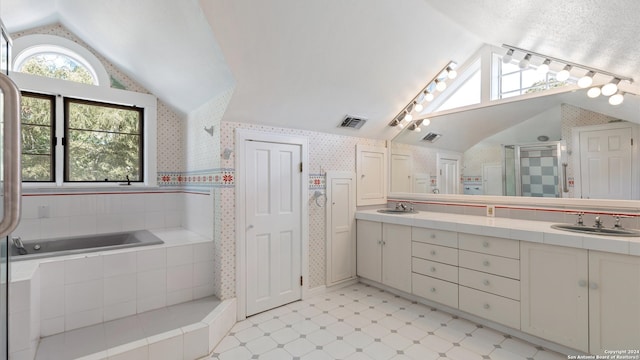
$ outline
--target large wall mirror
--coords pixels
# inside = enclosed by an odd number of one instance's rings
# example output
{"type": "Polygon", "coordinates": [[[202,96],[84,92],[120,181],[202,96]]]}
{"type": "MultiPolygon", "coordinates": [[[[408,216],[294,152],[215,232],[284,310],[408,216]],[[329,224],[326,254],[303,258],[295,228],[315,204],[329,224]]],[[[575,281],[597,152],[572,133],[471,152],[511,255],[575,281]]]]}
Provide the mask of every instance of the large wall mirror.
{"type": "Polygon", "coordinates": [[[614,106],[609,104],[606,97],[588,98],[585,90],[572,89],[543,95],[523,96],[520,100],[502,101],[493,105],[442,112],[429,117],[431,124],[418,132],[406,128],[393,139],[390,148],[390,189],[392,194],[440,194],[497,195],[531,197],[640,200],[640,166],[637,149],[638,129],[640,122],[640,97],[627,93],[622,104],[614,106]]]}

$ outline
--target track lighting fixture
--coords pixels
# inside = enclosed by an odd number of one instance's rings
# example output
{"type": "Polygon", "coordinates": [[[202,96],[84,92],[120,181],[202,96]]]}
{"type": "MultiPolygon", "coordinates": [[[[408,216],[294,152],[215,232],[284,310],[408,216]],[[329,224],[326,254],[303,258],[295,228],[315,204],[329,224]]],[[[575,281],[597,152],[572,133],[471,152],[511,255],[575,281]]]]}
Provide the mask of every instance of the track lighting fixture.
{"type": "Polygon", "coordinates": [[[538,65],[537,71],[542,74],[544,74],[548,73],[549,69],[549,64],[550,66],[551,60],[549,59],[545,59],[543,63],[539,66],[538,65]]]}
{"type": "Polygon", "coordinates": [[[571,72],[572,66],[570,65],[565,65],[565,67],[561,71],[556,74],[556,78],[558,81],[563,82],[569,79],[570,75],[570,70],[571,72]]]}
{"type": "Polygon", "coordinates": [[[577,83],[580,88],[586,88],[592,85],[593,81],[593,76],[594,78],[595,72],[593,71],[588,71],[584,76],[579,79],[577,83]]]}
{"type": "Polygon", "coordinates": [[[526,54],[524,58],[519,62],[519,67],[520,69],[524,69],[528,67],[531,58],[531,54],[526,54]]]}
{"type": "Polygon", "coordinates": [[[447,77],[450,79],[455,79],[457,76],[457,71],[450,66],[447,66],[446,70],[447,74],[447,77]]]}
{"type": "Polygon", "coordinates": [[[608,101],[610,105],[614,105],[614,106],[622,104],[624,100],[624,95],[622,92],[618,92],[610,97],[608,101]]]}
{"type": "Polygon", "coordinates": [[[420,119],[414,121],[412,113],[414,110],[417,117],[425,108],[424,102],[431,102],[435,96],[433,92],[437,91],[441,92],[445,90],[447,86],[446,80],[457,77],[456,64],[455,62],[451,61],[438,72],[436,76],[430,80],[413,99],[396,116],[388,125],[393,127],[397,127],[401,129],[406,125],[408,127],[418,127],[424,122],[420,119]]]}
{"type": "Polygon", "coordinates": [[[428,102],[430,102],[434,99],[434,95],[430,92],[427,91],[425,96],[425,100],[428,102]]]}
{"type": "Polygon", "coordinates": [[[601,95],[601,91],[600,87],[591,87],[587,92],[587,96],[590,98],[596,98],[601,95]]]}
{"type": "Polygon", "coordinates": [[[560,82],[568,81],[571,76],[571,72],[574,67],[580,69],[586,70],[585,75],[579,78],[576,85],[581,88],[589,88],[586,95],[590,98],[596,98],[601,95],[610,97],[608,100],[611,105],[620,105],[624,100],[624,93],[619,90],[619,85],[623,80],[630,84],[634,81],[632,78],[620,75],[583,65],[556,58],[525,49],[506,44],[501,45],[508,51],[502,58],[504,63],[508,63],[512,61],[514,52],[518,52],[524,54],[523,58],[519,63],[520,69],[526,69],[530,62],[532,57],[537,57],[545,60],[537,67],[537,71],[542,74],[546,74],[549,70],[551,62],[564,64],[563,69],[555,74],[555,79],[560,82]],[[599,79],[602,75],[612,77],[611,81],[603,86],[600,85],[591,87],[595,79],[599,79]]]}
{"type": "Polygon", "coordinates": [[[613,78],[610,83],[604,85],[601,90],[603,96],[610,96],[614,94],[618,91],[618,84],[620,83],[620,79],[616,78],[613,78]]]}
{"type": "Polygon", "coordinates": [[[510,63],[513,58],[514,49],[508,49],[507,53],[503,56],[502,61],[504,64],[510,63]]]}

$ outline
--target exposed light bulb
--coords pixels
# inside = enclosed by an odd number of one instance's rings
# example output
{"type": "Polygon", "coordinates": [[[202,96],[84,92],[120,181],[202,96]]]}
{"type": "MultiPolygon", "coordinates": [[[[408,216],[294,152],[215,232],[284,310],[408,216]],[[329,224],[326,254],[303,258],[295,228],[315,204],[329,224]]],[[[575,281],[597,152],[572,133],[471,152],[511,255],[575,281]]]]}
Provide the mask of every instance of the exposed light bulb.
{"type": "Polygon", "coordinates": [[[407,111],[403,119],[403,120],[407,122],[411,122],[413,120],[413,116],[408,112],[407,111]]]}
{"type": "Polygon", "coordinates": [[[592,85],[593,81],[593,76],[594,78],[595,72],[593,71],[588,71],[584,76],[579,79],[577,83],[580,88],[586,88],[592,85]]]}
{"type": "Polygon", "coordinates": [[[428,102],[430,102],[434,99],[434,95],[432,93],[428,92],[427,92],[425,96],[425,100],[428,102]]]}
{"type": "Polygon", "coordinates": [[[597,98],[601,93],[601,89],[598,87],[592,87],[592,88],[588,90],[587,95],[590,98],[597,98]]]}
{"type": "Polygon", "coordinates": [[[447,77],[450,79],[455,79],[457,76],[457,71],[452,68],[450,67],[452,66],[448,66],[446,69],[447,73],[447,77]]]}
{"type": "Polygon", "coordinates": [[[614,105],[614,106],[622,104],[624,100],[624,96],[623,93],[618,92],[610,97],[608,101],[609,101],[609,104],[614,105]]]}
{"type": "Polygon", "coordinates": [[[426,118],[425,120],[424,118],[421,124],[421,127],[425,127],[429,126],[431,122],[430,119],[426,118]]]}
{"type": "Polygon", "coordinates": [[[524,69],[528,67],[530,59],[531,59],[531,54],[526,54],[524,58],[519,62],[519,68],[524,69]]]}
{"type": "Polygon", "coordinates": [[[512,58],[513,60],[513,55],[514,51],[513,49],[509,49],[506,54],[502,57],[502,62],[506,64],[511,62],[512,58]]]}
{"type": "Polygon", "coordinates": [[[422,130],[420,127],[416,126],[414,130],[414,131],[419,132],[423,131],[422,130]]]}
{"type": "Polygon", "coordinates": [[[440,91],[441,92],[445,90],[447,85],[446,86],[446,82],[442,81],[436,79],[435,81],[436,85],[436,90],[440,91]]]}
{"type": "Polygon", "coordinates": [[[420,113],[424,108],[423,104],[417,103],[414,108],[414,111],[418,113],[420,113]]]}
{"type": "Polygon", "coordinates": [[[404,124],[401,122],[397,124],[397,125],[399,129],[403,129],[404,128],[404,124]]]}
{"type": "Polygon", "coordinates": [[[615,78],[609,83],[604,85],[601,90],[602,91],[602,95],[606,96],[610,96],[614,94],[618,91],[618,84],[621,80],[617,78],[615,78]]]}
{"type": "Polygon", "coordinates": [[[548,73],[549,69],[549,65],[551,62],[551,60],[549,59],[545,59],[543,63],[539,66],[538,65],[537,71],[542,74],[544,74],[548,73]]]}
{"type": "Polygon", "coordinates": [[[572,67],[571,65],[566,65],[561,71],[557,73],[556,78],[557,80],[562,82],[568,80],[570,76],[570,72],[572,67]]]}

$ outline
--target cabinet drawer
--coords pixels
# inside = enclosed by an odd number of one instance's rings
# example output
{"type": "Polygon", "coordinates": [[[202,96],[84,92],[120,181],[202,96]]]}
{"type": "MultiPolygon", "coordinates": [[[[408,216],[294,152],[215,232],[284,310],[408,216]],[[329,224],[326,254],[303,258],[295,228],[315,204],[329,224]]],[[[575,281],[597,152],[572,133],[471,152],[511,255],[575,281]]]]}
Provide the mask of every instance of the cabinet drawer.
{"type": "Polygon", "coordinates": [[[449,231],[429,229],[425,228],[412,227],[412,240],[415,241],[450,247],[457,248],[458,246],[458,233],[449,231]]]}
{"type": "Polygon", "coordinates": [[[458,286],[459,285],[430,277],[414,273],[412,275],[412,282],[413,294],[420,296],[426,299],[435,301],[454,308],[458,308],[458,286]]]}
{"type": "Polygon", "coordinates": [[[520,281],[504,277],[467,269],[463,268],[459,268],[459,283],[462,285],[498,295],[516,300],[520,300],[520,281]]]}
{"type": "Polygon", "coordinates": [[[459,306],[461,310],[516,329],[520,329],[520,302],[510,299],[476,290],[461,286],[459,288],[459,306]]]}
{"type": "Polygon", "coordinates": [[[520,269],[519,260],[492,255],[482,254],[463,250],[459,250],[459,259],[460,267],[463,267],[515,279],[520,279],[520,269]]]}
{"type": "Polygon", "coordinates": [[[412,242],[412,256],[448,264],[453,265],[458,265],[458,250],[452,248],[418,242],[412,242]]]}
{"type": "Polygon", "coordinates": [[[426,275],[444,280],[455,283],[459,282],[458,281],[458,267],[413,257],[412,260],[412,271],[419,274],[426,275]]]}
{"type": "Polygon", "coordinates": [[[520,252],[519,247],[519,241],[501,238],[497,238],[485,236],[461,233],[459,236],[459,248],[461,249],[488,254],[512,258],[515,259],[519,259],[520,252]]]}

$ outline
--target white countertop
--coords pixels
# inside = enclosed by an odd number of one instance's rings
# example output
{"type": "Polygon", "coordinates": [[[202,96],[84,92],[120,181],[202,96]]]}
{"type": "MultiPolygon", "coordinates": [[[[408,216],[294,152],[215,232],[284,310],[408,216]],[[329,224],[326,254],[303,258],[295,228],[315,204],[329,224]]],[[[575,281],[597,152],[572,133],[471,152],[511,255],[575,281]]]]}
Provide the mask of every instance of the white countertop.
{"type": "Polygon", "coordinates": [[[379,213],[375,210],[356,211],[356,219],[443,230],[497,237],[562,246],[640,256],[640,237],[617,237],[575,233],[551,228],[552,222],[535,221],[505,218],[500,218],[420,211],[415,214],[387,214],[379,213]]]}

